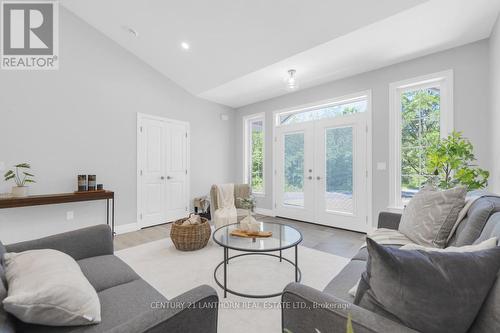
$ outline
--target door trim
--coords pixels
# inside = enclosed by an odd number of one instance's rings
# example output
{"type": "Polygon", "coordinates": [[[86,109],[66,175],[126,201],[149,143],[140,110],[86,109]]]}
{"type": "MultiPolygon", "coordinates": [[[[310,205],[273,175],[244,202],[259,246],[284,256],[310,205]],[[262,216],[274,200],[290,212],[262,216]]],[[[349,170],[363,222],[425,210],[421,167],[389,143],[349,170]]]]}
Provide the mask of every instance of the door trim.
{"type": "Polygon", "coordinates": [[[191,208],[190,199],[191,195],[190,188],[190,138],[191,140],[190,131],[190,123],[185,121],[181,121],[173,119],[137,112],[136,133],[136,149],[137,147],[136,156],[136,195],[137,199],[136,204],[136,218],[139,229],[145,227],[142,223],[142,219],[140,215],[142,211],[142,185],[140,172],[141,168],[139,155],[140,157],[142,153],[141,135],[142,119],[149,119],[162,121],[168,123],[174,123],[186,125],[187,138],[186,139],[186,166],[187,170],[186,181],[186,204],[189,211],[191,208]]]}
{"type": "Polygon", "coordinates": [[[298,111],[314,107],[337,102],[350,100],[360,96],[367,96],[368,106],[366,111],[367,135],[366,159],[367,177],[367,196],[366,200],[367,204],[367,231],[369,232],[376,229],[373,218],[373,205],[372,201],[373,193],[372,191],[373,187],[372,182],[373,178],[372,158],[373,160],[372,149],[373,134],[372,127],[372,89],[361,91],[337,97],[304,104],[298,106],[281,109],[276,110],[272,112],[272,193],[272,207],[273,215],[276,216],[276,167],[277,163],[276,156],[277,151],[276,146],[276,128],[279,127],[276,120],[278,114],[285,112],[298,111]]]}

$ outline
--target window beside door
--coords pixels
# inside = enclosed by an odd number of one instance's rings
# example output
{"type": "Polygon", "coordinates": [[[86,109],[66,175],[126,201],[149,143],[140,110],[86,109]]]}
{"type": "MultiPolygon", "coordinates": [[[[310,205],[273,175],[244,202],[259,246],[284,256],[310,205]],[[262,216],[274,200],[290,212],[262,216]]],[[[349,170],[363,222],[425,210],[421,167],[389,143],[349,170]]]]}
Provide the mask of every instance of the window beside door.
{"type": "Polygon", "coordinates": [[[393,84],[390,85],[391,101],[391,205],[395,207],[403,207],[432,176],[427,169],[427,162],[426,149],[439,141],[439,137],[447,136],[453,129],[452,90],[452,72],[448,71],[393,84]]]}
{"type": "Polygon", "coordinates": [[[245,144],[245,152],[244,181],[251,185],[252,193],[259,195],[264,195],[265,191],[264,175],[265,143],[265,126],[264,113],[247,117],[244,118],[245,134],[244,140],[245,144]]]}

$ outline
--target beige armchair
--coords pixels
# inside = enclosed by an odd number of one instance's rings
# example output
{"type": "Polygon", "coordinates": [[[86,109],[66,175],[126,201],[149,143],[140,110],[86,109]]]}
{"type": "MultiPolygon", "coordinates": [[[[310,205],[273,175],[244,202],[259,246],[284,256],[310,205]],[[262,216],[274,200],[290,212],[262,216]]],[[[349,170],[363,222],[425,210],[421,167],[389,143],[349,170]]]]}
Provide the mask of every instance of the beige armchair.
{"type": "MultiPolygon", "coordinates": [[[[237,211],[237,220],[239,221],[243,219],[244,217],[248,215],[248,210],[241,206],[240,198],[246,198],[250,197],[251,193],[251,187],[247,184],[234,184],[234,198],[235,204],[237,211]]],[[[211,188],[210,193],[210,209],[212,216],[219,207],[217,200],[217,185],[213,184],[211,188]]]]}

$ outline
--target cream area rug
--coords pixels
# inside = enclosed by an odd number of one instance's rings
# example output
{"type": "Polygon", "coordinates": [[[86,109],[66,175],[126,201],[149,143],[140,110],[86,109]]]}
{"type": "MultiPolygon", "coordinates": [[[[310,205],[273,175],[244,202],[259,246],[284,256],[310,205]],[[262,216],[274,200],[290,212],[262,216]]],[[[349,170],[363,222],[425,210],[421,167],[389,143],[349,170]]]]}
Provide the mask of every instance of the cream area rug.
{"type": "MultiPolygon", "coordinates": [[[[223,260],[223,249],[211,240],[205,248],[192,252],[177,251],[169,238],[118,251],[115,254],[127,263],[143,278],[167,298],[171,299],[201,284],[208,284],[216,290],[219,296],[218,332],[225,333],[253,333],[257,332],[266,333],[281,332],[281,311],[279,307],[280,297],[264,299],[256,299],[240,297],[229,294],[224,298],[223,291],[214,281],[214,268],[223,260]]],[[[280,262],[277,258],[259,255],[242,257],[231,260],[228,266],[228,287],[239,292],[267,294],[282,291],[286,285],[294,280],[294,267],[286,262],[280,262]]],[[[348,259],[305,247],[299,246],[298,255],[299,266],[302,272],[302,283],[317,289],[322,290],[335,275],[348,263],[348,259]]],[[[294,248],[283,251],[283,256],[293,260],[294,248]]],[[[218,273],[218,278],[222,283],[223,273],[222,266],[218,273]]],[[[242,253],[230,250],[230,256],[242,253]]]]}

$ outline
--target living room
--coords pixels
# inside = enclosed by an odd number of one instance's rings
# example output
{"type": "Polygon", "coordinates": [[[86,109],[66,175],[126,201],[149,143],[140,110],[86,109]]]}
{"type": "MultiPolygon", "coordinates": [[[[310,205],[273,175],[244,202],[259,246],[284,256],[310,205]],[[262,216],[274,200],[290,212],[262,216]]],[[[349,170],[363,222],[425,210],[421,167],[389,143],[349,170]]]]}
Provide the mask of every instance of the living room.
{"type": "Polygon", "coordinates": [[[497,279],[500,263],[500,153],[498,148],[500,115],[500,4],[499,0],[273,1],[170,1],[67,0],[61,1],[2,1],[0,92],[0,295],[0,332],[460,332],[500,332],[500,287],[497,279]]]}

